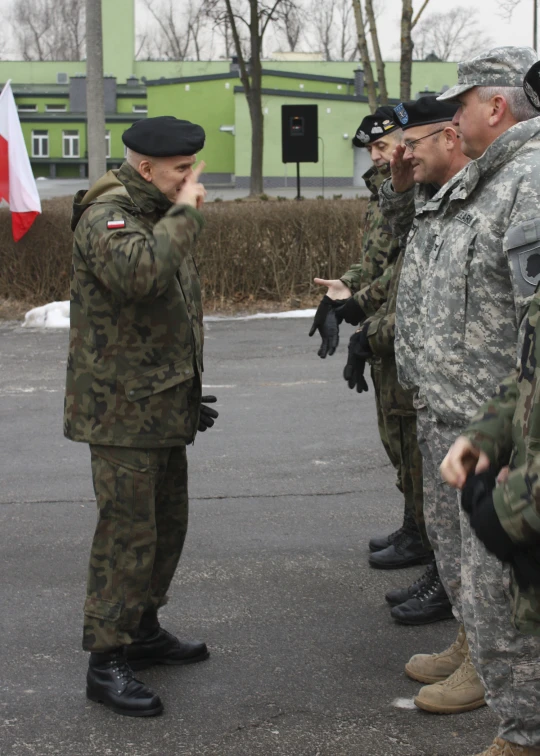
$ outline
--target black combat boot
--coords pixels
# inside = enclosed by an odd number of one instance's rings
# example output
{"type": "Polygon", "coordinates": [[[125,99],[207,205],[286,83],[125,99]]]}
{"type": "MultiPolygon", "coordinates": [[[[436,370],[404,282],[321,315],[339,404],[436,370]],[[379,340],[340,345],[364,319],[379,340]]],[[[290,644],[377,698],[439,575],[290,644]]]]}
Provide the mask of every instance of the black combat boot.
{"type": "Polygon", "coordinates": [[[421,592],[424,588],[432,579],[433,572],[438,570],[434,558],[432,558],[423,574],[413,583],[409,587],[392,589],[385,594],[386,601],[392,606],[396,606],[405,602],[409,599],[421,592]]]}
{"type": "Polygon", "coordinates": [[[146,717],[160,715],[164,709],[159,696],[134,677],[132,669],[127,662],[123,649],[119,648],[106,653],[91,653],[90,658],[87,679],[86,697],[95,702],[100,703],[118,714],[135,717],[146,717]]]}
{"type": "Polygon", "coordinates": [[[133,643],[125,647],[126,657],[131,667],[136,670],[140,670],[156,664],[169,665],[182,665],[200,662],[208,658],[209,653],[205,642],[189,641],[181,641],[159,626],[152,635],[145,635],[136,639],[133,643]]]}
{"type": "Polygon", "coordinates": [[[403,603],[393,607],[390,615],[398,622],[409,625],[422,625],[453,618],[452,607],[437,571],[433,570],[431,578],[418,593],[403,603]]]}
{"type": "Polygon", "coordinates": [[[369,563],[373,568],[390,570],[397,569],[424,563],[430,559],[431,551],[423,543],[418,528],[413,529],[403,529],[390,546],[380,551],[372,552],[369,557],[369,563]]]}
{"type": "Polygon", "coordinates": [[[369,541],[369,548],[370,552],[375,552],[384,550],[391,546],[404,530],[410,530],[412,531],[417,530],[416,524],[411,514],[406,510],[404,513],[403,523],[400,528],[386,536],[376,536],[369,541]]]}

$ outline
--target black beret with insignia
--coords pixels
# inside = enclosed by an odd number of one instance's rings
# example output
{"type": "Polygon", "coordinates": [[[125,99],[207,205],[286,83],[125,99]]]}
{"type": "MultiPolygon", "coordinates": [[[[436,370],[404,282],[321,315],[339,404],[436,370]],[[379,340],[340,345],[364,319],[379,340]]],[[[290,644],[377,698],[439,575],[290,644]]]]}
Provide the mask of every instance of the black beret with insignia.
{"type": "Polygon", "coordinates": [[[366,116],[362,121],[352,141],[356,147],[365,147],[369,144],[400,128],[394,121],[393,115],[393,109],[389,106],[381,106],[376,110],[374,114],[366,116]]]}
{"type": "Polygon", "coordinates": [[[127,147],[142,155],[154,157],[191,156],[198,152],[203,148],[205,140],[205,133],[202,127],[185,120],[181,120],[171,116],[160,116],[137,121],[123,133],[122,140],[127,147]]]}
{"type": "Polygon", "coordinates": [[[529,101],[534,108],[540,111],[540,60],[539,62],[534,63],[525,76],[524,79],[523,85],[525,93],[529,101]]]}
{"type": "Polygon", "coordinates": [[[394,108],[394,121],[404,130],[419,126],[452,121],[454,116],[460,106],[458,101],[440,101],[434,96],[423,96],[416,100],[402,103],[394,108]]]}

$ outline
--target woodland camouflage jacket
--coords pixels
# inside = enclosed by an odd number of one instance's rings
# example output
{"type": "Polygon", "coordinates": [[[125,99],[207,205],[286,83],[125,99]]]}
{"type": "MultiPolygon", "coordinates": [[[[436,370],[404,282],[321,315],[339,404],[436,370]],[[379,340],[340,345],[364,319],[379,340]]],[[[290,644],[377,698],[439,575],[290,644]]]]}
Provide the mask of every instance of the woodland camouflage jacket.
{"type": "Polygon", "coordinates": [[[125,162],[118,171],[109,171],[88,192],[80,191],[74,198],[72,222],[74,239],[71,281],[70,337],[65,400],[64,431],[68,438],[93,444],[144,447],[184,445],[194,439],[200,406],[203,336],[201,294],[198,274],[192,254],[193,244],[203,225],[202,215],[188,205],[172,205],[166,197],[125,162]]]}

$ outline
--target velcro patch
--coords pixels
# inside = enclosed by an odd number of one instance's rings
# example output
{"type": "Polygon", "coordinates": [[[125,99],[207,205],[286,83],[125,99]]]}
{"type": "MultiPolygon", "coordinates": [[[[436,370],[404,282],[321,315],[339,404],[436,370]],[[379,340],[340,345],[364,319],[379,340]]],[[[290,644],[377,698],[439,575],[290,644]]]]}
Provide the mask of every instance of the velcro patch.
{"type": "Polygon", "coordinates": [[[471,226],[475,223],[476,219],[472,214],[464,210],[459,212],[456,216],[456,220],[458,220],[466,225],[471,226]]]}
{"type": "Polygon", "coordinates": [[[107,228],[110,229],[121,229],[126,227],[126,223],[125,220],[111,220],[107,222],[107,228]]]}

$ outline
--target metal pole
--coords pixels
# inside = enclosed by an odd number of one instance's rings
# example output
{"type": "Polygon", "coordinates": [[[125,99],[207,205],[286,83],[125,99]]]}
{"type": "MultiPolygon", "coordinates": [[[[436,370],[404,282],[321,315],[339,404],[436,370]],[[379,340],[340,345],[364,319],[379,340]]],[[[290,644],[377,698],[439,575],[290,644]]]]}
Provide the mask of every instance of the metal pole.
{"type": "Polygon", "coordinates": [[[297,162],[297,194],[296,199],[299,200],[301,199],[300,190],[300,163],[297,162]]]}
{"type": "Polygon", "coordinates": [[[87,59],[87,110],[88,166],[90,185],[96,182],[106,171],[105,115],[103,69],[102,11],[102,0],[86,0],[86,37],[87,59]]]}

